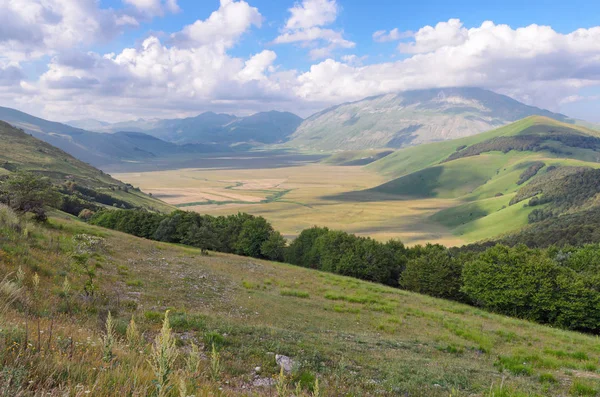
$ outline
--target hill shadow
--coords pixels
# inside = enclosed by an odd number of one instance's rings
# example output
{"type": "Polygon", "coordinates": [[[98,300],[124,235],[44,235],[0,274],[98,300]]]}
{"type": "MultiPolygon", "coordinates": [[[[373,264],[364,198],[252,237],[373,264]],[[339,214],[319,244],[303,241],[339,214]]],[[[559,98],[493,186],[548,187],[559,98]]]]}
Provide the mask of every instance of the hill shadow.
{"type": "Polygon", "coordinates": [[[441,185],[439,180],[445,167],[441,166],[435,166],[395,179],[376,187],[366,190],[351,192],[347,192],[335,195],[322,197],[322,199],[335,201],[358,202],[364,202],[387,201],[407,199],[430,198],[437,197],[437,190],[441,185]]]}

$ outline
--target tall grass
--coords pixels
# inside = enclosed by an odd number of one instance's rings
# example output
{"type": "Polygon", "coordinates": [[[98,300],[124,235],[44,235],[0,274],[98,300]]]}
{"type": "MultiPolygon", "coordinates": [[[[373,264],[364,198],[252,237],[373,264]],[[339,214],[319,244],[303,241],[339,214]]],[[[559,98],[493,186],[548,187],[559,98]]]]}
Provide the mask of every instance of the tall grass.
{"type": "Polygon", "coordinates": [[[167,310],[165,314],[161,331],[156,337],[152,349],[152,353],[149,362],[154,372],[155,378],[156,389],[158,397],[166,397],[172,388],[172,383],[171,376],[174,370],[174,364],[178,354],[176,346],[176,342],[173,336],[169,320],[169,311],[167,310]]]}

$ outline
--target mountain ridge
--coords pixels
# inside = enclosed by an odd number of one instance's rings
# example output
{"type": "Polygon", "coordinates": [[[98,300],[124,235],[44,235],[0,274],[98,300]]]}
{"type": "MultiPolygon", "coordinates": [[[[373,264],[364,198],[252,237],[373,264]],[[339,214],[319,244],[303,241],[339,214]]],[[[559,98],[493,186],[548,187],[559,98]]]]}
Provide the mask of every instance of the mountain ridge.
{"type": "MultiPolygon", "coordinates": [[[[276,143],[286,140],[302,122],[302,118],[290,112],[283,112],[273,110],[265,112],[260,112],[249,116],[241,117],[229,114],[209,111],[192,117],[169,119],[140,119],[97,126],[96,132],[113,133],[122,131],[143,132],[161,139],[178,144],[211,143],[215,142],[232,144],[243,142],[253,142],[267,144],[276,143]]],[[[78,120],[70,123],[78,125],[78,120]]]]}
{"type": "Polygon", "coordinates": [[[524,104],[509,97],[476,87],[453,87],[440,89],[414,90],[368,97],[358,101],[349,102],[331,107],[308,117],[297,129],[285,146],[296,149],[329,151],[366,149],[399,148],[426,143],[454,139],[472,135],[500,127],[528,116],[535,115],[547,116],[564,122],[576,122],[567,116],[524,104]]]}

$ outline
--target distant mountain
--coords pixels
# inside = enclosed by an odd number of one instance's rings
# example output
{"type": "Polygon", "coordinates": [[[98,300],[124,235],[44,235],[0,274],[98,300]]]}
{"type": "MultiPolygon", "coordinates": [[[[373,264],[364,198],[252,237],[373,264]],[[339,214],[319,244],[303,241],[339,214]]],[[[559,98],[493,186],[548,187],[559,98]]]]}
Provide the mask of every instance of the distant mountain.
{"type": "Polygon", "coordinates": [[[342,150],[358,150],[378,148],[399,148],[438,141],[442,141],[470,136],[499,127],[532,115],[544,116],[564,122],[572,122],[566,116],[526,105],[508,97],[487,90],[476,88],[445,88],[410,91],[367,98],[357,102],[347,103],[327,109],[308,118],[299,126],[286,145],[294,148],[329,151],[342,150]]]}
{"type": "Polygon", "coordinates": [[[73,156],[97,167],[124,161],[136,161],[188,153],[217,152],[230,150],[228,146],[215,144],[207,145],[179,145],[161,140],[153,136],[137,132],[126,132],[111,134],[92,132],[55,122],[48,121],[13,109],[0,107],[0,119],[22,129],[37,138],[61,149],[73,156]]]}
{"type": "MultiPolygon", "coordinates": [[[[111,132],[126,131],[143,132],[167,141],[180,144],[192,144],[196,143],[211,144],[232,144],[247,143],[268,144],[286,141],[302,122],[302,118],[287,112],[270,111],[259,113],[246,117],[237,117],[232,115],[207,112],[194,117],[179,119],[142,119],[99,126],[90,129],[100,132],[111,132]]],[[[87,123],[76,122],[77,125],[86,125],[87,123]]]]}
{"type": "Polygon", "coordinates": [[[83,129],[90,131],[99,131],[109,126],[111,124],[109,123],[93,119],[83,119],[79,120],[73,120],[64,123],[73,127],[83,129]]]}

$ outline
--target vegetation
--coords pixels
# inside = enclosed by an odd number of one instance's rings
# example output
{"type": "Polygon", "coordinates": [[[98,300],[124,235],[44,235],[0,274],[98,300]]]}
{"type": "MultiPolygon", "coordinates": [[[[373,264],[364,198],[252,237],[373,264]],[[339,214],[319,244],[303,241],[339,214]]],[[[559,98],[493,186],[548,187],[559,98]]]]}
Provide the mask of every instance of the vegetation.
{"type": "MultiPolygon", "coordinates": [[[[425,395],[429,396],[512,395],[523,389],[531,395],[566,395],[600,388],[596,377],[598,354],[596,338],[490,314],[468,306],[327,273],[222,254],[201,255],[201,250],[145,240],[68,219],[52,217],[47,225],[31,223],[4,207],[0,212],[0,271],[6,275],[0,289],[3,309],[0,336],[0,389],[8,395],[60,394],[123,395],[276,395],[278,389],[297,396],[332,395],[425,395]],[[85,246],[97,246],[99,242],[103,248],[93,250],[97,261],[94,297],[85,294],[87,276],[72,266],[73,256],[85,246]],[[283,354],[295,360],[292,372],[282,374],[273,354],[283,354]],[[129,279],[139,279],[147,288],[141,294],[138,287],[125,284],[129,279]],[[242,288],[242,280],[255,288],[242,288]]],[[[568,265],[575,269],[596,253],[592,251],[572,255],[568,265]]]]}
{"type": "MultiPolygon", "coordinates": [[[[380,242],[344,232],[315,227],[305,230],[287,248],[284,240],[264,218],[243,214],[217,218],[179,211],[167,216],[139,211],[104,211],[93,217],[90,223],[161,241],[191,245],[196,247],[258,258],[281,260],[300,266],[379,283],[441,298],[468,303],[491,311],[570,329],[596,333],[600,331],[600,310],[596,314],[595,302],[600,302],[600,284],[596,285],[596,273],[600,268],[600,262],[578,259],[600,257],[600,245],[585,246],[579,249],[568,247],[561,250],[552,247],[545,250],[532,250],[522,245],[512,248],[498,244],[478,252],[467,248],[460,250],[431,245],[407,248],[399,241],[380,242]]],[[[285,290],[280,293],[285,296],[307,297],[302,291],[285,290]]],[[[362,299],[331,295],[330,299],[362,302],[362,299]]],[[[245,282],[244,287],[254,289],[255,285],[245,282]]]]}
{"type": "Polygon", "coordinates": [[[285,240],[264,218],[240,213],[236,215],[217,217],[190,212],[176,211],[168,215],[152,213],[145,211],[105,210],[97,213],[90,219],[91,223],[100,226],[117,230],[137,236],[159,241],[182,244],[200,248],[203,252],[209,250],[281,261],[283,257],[283,250],[286,244],[285,240]]]}
{"type": "Polygon", "coordinates": [[[143,208],[153,211],[172,211],[173,207],[144,194],[132,186],[119,181],[97,169],[44,142],[39,140],[8,124],[0,121],[0,178],[0,183],[3,178],[7,178],[14,174],[14,178],[22,180],[14,182],[25,187],[25,174],[29,179],[28,184],[44,184],[42,191],[48,192],[49,183],[54,187],[53,191],[60,193],[59,199],[53,200],[45,197],[46,205],[58,207],[64,211],[76,216],[84,209],[95,211],[102,207],[137,208],[143,208]]]}
{"type": "Polygon", "coordinates": [[[32,213],[37,221],[44,221],[47,219],[46,210],[46,206],[56,206],[59,200],[57,192],[53,190],[52,183],[46,178],[42,178],[30,173],[22,172],[17,172],[0,185],[0,202],[3,202],[16,211],[23,213],[32,213]]]}

